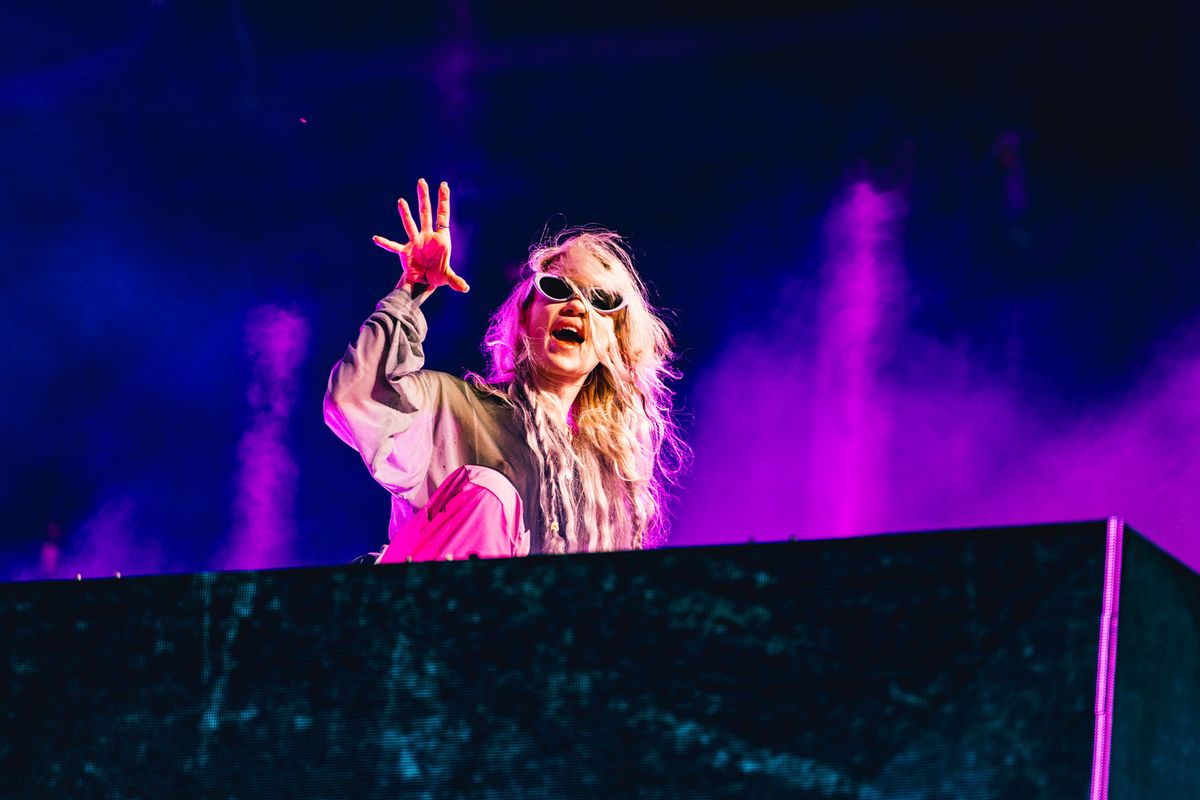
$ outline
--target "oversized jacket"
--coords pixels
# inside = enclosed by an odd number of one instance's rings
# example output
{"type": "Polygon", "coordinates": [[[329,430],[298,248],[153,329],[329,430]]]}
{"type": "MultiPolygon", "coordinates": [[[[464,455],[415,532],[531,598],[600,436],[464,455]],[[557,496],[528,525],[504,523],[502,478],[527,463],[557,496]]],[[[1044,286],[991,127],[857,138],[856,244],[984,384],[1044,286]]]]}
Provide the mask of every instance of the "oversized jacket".
{"type": "Polygon", "coordinates": [[[525,529],[531,533],[533,552],[538,552],[542,528],[537,467],[512,407],[505,401],[456,376],[424,369],[423,343],[428,327],[420,306],[428,294],[413,295],[399,287],[381,300],[330,375],[324,403],[325,421],[338,437],[358,451],[373,477],[393,495],[389,537],[424,504],[447,476],[462,465],[477,465],[500,471],[516,488],[522,500],[525,529]]]}

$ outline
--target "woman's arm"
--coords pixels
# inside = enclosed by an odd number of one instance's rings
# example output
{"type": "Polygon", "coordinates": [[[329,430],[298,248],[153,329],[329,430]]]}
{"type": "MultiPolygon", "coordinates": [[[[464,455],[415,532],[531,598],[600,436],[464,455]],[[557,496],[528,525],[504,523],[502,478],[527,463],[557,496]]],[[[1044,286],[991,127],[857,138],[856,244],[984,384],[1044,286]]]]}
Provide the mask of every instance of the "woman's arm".
{"type": "Polygon", "coordinates": [[[340,438],[359,452],[374,478],[396,495],[405,496],[422,486],[432,453],[432,414],[440,401],[438,384],[423,372],[424,362],[423,343],[428,327],[419,306],[436,286],[445,284],[464,292],[468,286],[450,267],[449,188],[444,182],[440,188],[436,229],[433,225],[427,185],[423,179],[417,184],[422,227],[418,230],[405,199],[397,203],[410,241],[403,245],[375,236],[376,244],[399,255],[405,269],[396,289],[382,300],[331,373],[324,404],[326,422],[340,438]]]}
{"type": "Polygon", "coordinates": [[[325,422],[342,440],[359,452],[373,477],[394,494],[404,494],[422,485],[432,448],[431,413],[436,398],[429,397],[430,386],[421,371],[424,364],[423,343],[427,326],[418,301],[406,288],[398,288],[382,299],[330,374],[324,405],[325,422]]]}

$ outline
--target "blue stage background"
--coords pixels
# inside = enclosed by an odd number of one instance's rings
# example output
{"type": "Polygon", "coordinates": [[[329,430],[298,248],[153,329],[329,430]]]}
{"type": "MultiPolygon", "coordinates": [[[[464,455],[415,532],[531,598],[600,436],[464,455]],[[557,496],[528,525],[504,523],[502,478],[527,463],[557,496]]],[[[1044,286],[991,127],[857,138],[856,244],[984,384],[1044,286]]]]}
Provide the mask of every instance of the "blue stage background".
{"type": "Polygon", "coordinates": [[[230,3],[131,2],[17,6],[0,31],[0,288],[3,460],[0,464],[0,576],[22,578],[342,563],[382,541],[389,505],[356,456],[323,427],[320,404],[329,368],[397,274],[397,263],[370,243],[372,233],[400,236],[394,201],[422,176],[452,183],[456,261],[473,292],[430,300],[429,366],[453,372],[479,367],[483,326],[533,239],[566,224],[599,223],[627,235],[659,303],[670,310],[680,355],[679,397],[697,458],[678,496],[673,545],[1122,515],[1196,568],[1200,437],[1200,178],[1197,15],[1175,9],[1108,11],[991,5],[967,11],[857,4],[783,13],[750,3],[722,12],[645,12],[617,3],[598,11],[536,4],[521,12],[461,1],[439,9],[230,3]],[[865,264],[873,294],[839,282],[847,264],[865,264]],[[848,311],[866,304],[867,325],[847,328],[848,311]],[[840,416],[848,406],[866,409],[848,431],[840,416]]]}

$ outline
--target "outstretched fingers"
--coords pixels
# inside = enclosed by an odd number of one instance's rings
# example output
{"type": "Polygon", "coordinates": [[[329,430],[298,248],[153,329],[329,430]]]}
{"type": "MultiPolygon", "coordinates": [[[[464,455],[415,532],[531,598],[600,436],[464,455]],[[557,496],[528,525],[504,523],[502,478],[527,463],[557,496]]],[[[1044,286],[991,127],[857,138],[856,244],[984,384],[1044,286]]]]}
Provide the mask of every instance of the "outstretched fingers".
{"type": "Polygon", "coordinates": [[[449,229],[450,212],[450,192],[448,182],[439,183],[436,220],[435,224],[428,184],[422,177],[417,183],[418,214],[415,220],[408,202],[400,197],[397,203],[402,222],[409,241],[404,245],[381,236],[373,236],[374,243],[381,248],[401,256],[406,272],[406,280],[423,282],[432,287],[445,284],[460,292],[468,292],[470,287],[465,280],[454,272],[449,263],[451,250],[449,229]]]}
{"type": "Polygon", "coordinates": [[[450,220],[450,191],[448,183],[444,181],[439,186],[435,231],[440,231],[448,228],[450,220]]]}
{"type": "Polygon", "coordinates": [[[427,232],[432,232],[432,215],[430,198],[428,185],[424,178],[419,179],[417,188],[418,194],[420,229],[427,232]]]}
{"type": "Polygon", "coordinates": [[[376,235],[372,237],[374,243],[381,248],[393,253],[400,254],[403,250],[405,246],[381,236],[376,235]]]}
{"type": "Polygon", "coordinates": [[[419,236],[419,231],[411,213],[411,210],[407,202],[403,197],[398,200],[398,206],[402,221],[403,227],[411,242],[415,242],[419,236]]]}

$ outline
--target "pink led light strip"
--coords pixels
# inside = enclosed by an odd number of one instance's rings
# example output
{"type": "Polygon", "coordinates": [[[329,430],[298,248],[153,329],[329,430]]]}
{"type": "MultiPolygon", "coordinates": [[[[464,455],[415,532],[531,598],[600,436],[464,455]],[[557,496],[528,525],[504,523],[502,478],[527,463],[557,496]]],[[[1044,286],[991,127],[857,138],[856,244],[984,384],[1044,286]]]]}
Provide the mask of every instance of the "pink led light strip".
{"type": "Polygon", "coordinates": [[[1095,722],[1090,800],[1107,800],[1116,656],[1122,543],[1123,539],[1123,519],[1114,516],[1109,518],[1107,525],[1103,597],[1098,652],[1095,704],[1095,722]]]}

